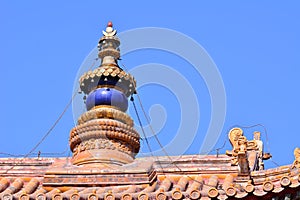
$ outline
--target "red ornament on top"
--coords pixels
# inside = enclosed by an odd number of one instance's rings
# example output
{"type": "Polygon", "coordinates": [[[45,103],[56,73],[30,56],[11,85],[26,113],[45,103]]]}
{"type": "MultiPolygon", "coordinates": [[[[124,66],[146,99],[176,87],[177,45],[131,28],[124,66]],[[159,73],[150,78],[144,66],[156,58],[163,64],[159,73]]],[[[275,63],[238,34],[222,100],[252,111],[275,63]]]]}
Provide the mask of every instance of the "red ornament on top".
{"type": "Polygon", "coordinates": [[[107,25],[107,27],[112,27],[113,25],[111,21],[109,21],[107,25]]]}

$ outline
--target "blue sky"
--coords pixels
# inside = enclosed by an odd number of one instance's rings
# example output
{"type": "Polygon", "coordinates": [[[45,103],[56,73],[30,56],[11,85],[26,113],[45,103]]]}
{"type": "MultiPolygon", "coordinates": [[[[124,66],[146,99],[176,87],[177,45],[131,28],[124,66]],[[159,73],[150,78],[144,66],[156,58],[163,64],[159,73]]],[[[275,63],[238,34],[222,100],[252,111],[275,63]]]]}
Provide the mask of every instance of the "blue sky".
{"type": "MultiPolygon", "coordinates": [[[[0,67],[2,94],[0,101],[1,111],[0,119],[1,131],[0,151],[12,154],[26,154],[43,136],[55,121],[72,96],[73,85],[77,72],[85,58],[96,45],[106,24],[109,20],[113,21],[115,28],[120,32],[136,28],[157,27],[172,29],[191,37],[207,51],[219,70],[226,92],[226,116],[224,126],[215,148],[222,146],[227,137],[228,130],[235,125],[248,126],[263,124],[266,128],[268,136],[266,140],[265,130],[261,127],[245,129],[245,133],[250,139],[252,131],[262,131],[262,139],[268,144],[265,149],[270,150],[274,161],[266,161],[266,167],[276,167],[275,162],[281,165],[292,163],[294,159],[293,154],[294,147],[300,146],[298,129],[300,106],[299,82],[300,24],[299,2],[259,1],[244,2],[238,1],[192,1],[188,2],[160,1],[101,2],[97,1],[80,2],[68,1],[32,1],[0,1],[0,14],[1,27],[0,38],[0,67]]],[[[199,152],[199,147],[207,129],[211,115],[210,95],[202,77],[191,68],[190,64],[178,56],[159,50],[144,49],[124,56],[122,62],[129,70],[138,65],[150,63],[157,63],[169,66],[186,78],[195,90],[201,112],[201,119],[196,137],[186,153],[195,154],[199,152]]],[[[154,83],[140,88],[140,96],[148,112],[151,105],[161,104],[167,117],[165,125],[157,135],[165,145],[174,135],[180,123],[180,111],[177,97],[167,88],[154,83]]],[[[69,109],[50,135],[38,148],[43,153],[55,153],[64,152],[68,145],[69,130],[74,126],[72,109],[69,109]]],[[[231,148],[228,141],[221,153],[231,148]]],[[[155,141],[150,139],[154,149],[158,147],[155,141]]],[[[128,112],[135,118],[131,107],[128,112]]],[[[148,151],[144,145],[141,151],[148,151]]]]}

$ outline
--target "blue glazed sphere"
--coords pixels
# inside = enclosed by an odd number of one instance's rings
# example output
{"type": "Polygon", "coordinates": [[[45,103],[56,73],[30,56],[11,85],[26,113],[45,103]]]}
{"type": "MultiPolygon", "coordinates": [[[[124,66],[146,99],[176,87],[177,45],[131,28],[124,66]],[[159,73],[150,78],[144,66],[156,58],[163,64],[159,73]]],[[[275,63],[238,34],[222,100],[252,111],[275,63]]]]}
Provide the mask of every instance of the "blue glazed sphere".
{"type": "Polygon", "coordinates": [[[86,106],[87,110],[89,110],[95,106],[101,105],[105,105],[114,106],[125,112],[127,110],[128,106],[128,101],[125,95],[121,92],[120,91],[113,88],[99,88],[90,93],[87,97],[86,102],[86,106]]]}

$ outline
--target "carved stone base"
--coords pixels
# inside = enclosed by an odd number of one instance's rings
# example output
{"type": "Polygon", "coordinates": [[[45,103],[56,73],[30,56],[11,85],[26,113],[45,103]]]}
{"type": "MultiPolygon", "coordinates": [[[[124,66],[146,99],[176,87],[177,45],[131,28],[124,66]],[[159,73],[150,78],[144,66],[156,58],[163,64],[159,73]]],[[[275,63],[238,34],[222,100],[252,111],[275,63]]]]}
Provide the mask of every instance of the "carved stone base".
{"type": "Polygon", "coordinates": [[[121,165],[133,162],[135,156],[138,152],[140,147],[139,135],[134,128],[128,125],[116,120],[110,119],[105,119],[94,119],[78,125],[71,130],[70,135],[70,147],[73,153],[72,164],[77,165],[88,165],[92,167],[96,165],[99,167],[110,164],[111,165],[121,165]]]}
{"type": "Polygon", "coordinates": [[[109,163],[110,167],[112,165],[121,166],[121,165],[133,162],[133,158],[127,154],[119,151],[117,150],[101,149],[97,149],[95,150],[90,150],[81,152],[72,158],[72,163],[75,165],[82,165],[101,168],[101,166],[106,167],[109,163]]]}

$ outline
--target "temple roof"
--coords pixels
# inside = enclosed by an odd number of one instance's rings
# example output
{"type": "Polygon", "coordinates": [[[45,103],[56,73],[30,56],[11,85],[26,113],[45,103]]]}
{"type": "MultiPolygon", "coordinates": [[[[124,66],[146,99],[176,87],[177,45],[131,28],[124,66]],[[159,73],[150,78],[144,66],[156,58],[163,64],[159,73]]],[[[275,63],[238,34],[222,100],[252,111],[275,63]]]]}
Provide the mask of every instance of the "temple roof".
{"type": "Polygon", "coordinates": [[[266,170],[254,171],[250,173],[250,179],[245,179],[239,175],[239,167],[231,165],[231,157],[226,155],[186,155],[174,157],[150,157],[138,158],[132,163],[118,167],[102,169],[78,166],[74,167],[68,157],[62,158],[0,158],[0,198],[6,199],[80,199],[130,199],[165,199],[169,198],[176,199],[209,199],[213,198],[222,199],[226,199],[232,197],[238,198],[253,197],[268,197],[286,195],[299,195],[300,177],[299,179],[300,169],[294,164],[266,170]]]}

